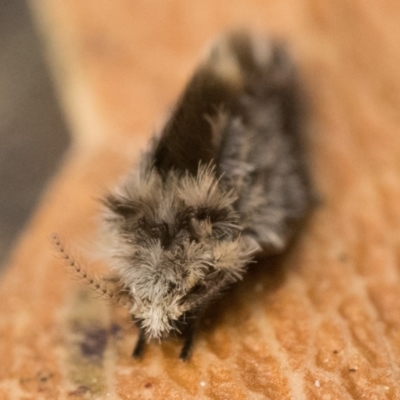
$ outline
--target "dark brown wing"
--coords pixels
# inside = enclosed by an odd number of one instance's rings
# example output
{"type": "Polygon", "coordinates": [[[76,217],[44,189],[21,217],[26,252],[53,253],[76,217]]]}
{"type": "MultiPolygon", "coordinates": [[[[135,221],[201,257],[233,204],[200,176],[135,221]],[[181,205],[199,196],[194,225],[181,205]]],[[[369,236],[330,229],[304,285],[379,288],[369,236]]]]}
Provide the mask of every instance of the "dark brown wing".
{"type": "Polygon", "coordinates": [[[196,174],[200,162],[207,164],[218,157],[221,135],[226,115],[230,113],[232,106],[243,91],[243,76],[235,55],[230,47],[230,37],[222,37],[211,50],[207,57],[193,75],[172,114],[162,131],[160,138],[154,153],[154,166],[160,171],[168,171],[172,168],[196,174]]]}
{"type": "Polygon", "coordinates": [[[243,32],[235,32],[220,39],[212,48],[208,56],[192,77],[162,133],[153,153],[154,166],[162,173],[172,168],[196,174],[200,162],[204,163],[215,162],[217,175],[227,190],[233,189],[238,197],[235,207],[240,215],[245,235],[267,253],[277,252],[285,248],[297,226],[301,222],[309,208],[311,200],[311,192],[300,139],[301,115],[298,88],[295,70],[289,57],[284,48],[263,38],[254,38],[243,32]]]}

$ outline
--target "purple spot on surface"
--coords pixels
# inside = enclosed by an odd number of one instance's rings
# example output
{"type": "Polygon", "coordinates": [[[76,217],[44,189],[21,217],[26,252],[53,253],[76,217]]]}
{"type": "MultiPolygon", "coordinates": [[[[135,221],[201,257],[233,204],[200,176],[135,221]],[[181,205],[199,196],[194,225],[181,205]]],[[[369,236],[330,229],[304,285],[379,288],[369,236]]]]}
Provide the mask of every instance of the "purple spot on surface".
{"type": "Polygon", "coordinates": [[[84,331],[84,336],[82,341],[80,344],[81,353],[84,357],[95,358],[102,358],[105,348],[107,344],[107,330],[100,328],[95,328],[84,331]]]}
{"type": "Polygon", "coordinates": [[[114,324],[111,325],[109,331],[112,336],[115,336],[119,334],[121,330],[121,329],[120,325],[114,323],[114,324]]]}

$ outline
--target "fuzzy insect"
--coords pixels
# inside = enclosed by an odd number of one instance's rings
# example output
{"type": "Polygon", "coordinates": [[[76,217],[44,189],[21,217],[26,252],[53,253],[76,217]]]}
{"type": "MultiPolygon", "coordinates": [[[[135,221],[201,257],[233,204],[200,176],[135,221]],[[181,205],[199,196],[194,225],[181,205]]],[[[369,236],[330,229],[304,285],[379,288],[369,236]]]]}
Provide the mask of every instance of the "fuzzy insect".
{"type": "Polygon", "coordinates": [[[301,147],[301,110],[295,69],[284,47],[262,38],[255,38],[244,32],[233,32],[220,38],[210,50],[195,72],[161,132],[152,140],[149,150],[143,154],[138,165],[118,188],[104,197],[105,212],[104,219],[110,236],[107,241],[112,259],[113,283],[87,278],[88,274],[74,263],[57,238],[56,245],[67,260],[93,289],[111,299],[128,304],[129,311],[140,332],[133,356],[140,356],[146,340],[163,339],[175,332],[183,333],[185,340],[180,357],[186,360],[190,351],[196,324],[202,313],[229,285],[241,279],[256,255],[270,255],[284,250],[309,209],[311,201],[311,192],[301,147]]]}

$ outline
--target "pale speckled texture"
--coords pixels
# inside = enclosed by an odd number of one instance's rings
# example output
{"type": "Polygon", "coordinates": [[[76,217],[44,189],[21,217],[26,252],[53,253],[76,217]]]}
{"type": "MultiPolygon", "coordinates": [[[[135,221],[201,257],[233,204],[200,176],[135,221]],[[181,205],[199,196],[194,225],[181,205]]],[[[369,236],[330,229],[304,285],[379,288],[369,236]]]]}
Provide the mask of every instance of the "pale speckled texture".
{"type": "Polygon", "coordinates": [[[33,2],[48,42],[64,108],[74,130],[76,143],[54,180],[10,261],[10,267],[1,284],[0,355],[0,397],[47,399],[61,398],[178,399],[400,399],[400,291],[399,259],[400,199],[399,72],[400,50],[398,46],[400,5],[396,0],[379,2],[355,0],[331,2],[282,0],[278,2],[200,1],[133,2],[127,0],[54,2],[47,0],[33,2]],[[84,242],[93,235],[98,207],[93,198],[125,171],[183,85],[205,43],[224,27],[244,23],[258,29],[281,35],[290,44],[308,88],[311,105],[307,144],[311,170],[322,202],[285,258],[259,264],[209,312],[201,327],[190,363],[178,361],[179,343],[150,344],[140,362],[128,357],[137,335],[122,309],[111,309],[100,301],[86,301],[81,288],[68,278],[49,249],[48,236],[55,229],[72,243],[84,242]],[[84,315],[87,326],[77,324],[84,315]]]}

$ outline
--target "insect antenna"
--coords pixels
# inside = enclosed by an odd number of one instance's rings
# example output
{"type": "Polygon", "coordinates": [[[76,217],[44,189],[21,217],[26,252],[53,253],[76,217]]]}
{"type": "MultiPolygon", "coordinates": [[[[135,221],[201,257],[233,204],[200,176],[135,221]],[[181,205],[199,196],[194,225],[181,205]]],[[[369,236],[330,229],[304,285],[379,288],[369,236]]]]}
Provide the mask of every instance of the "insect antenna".
{"type": "Polygon", "coordinates": [[[77,278],[96,294],[100,297],[109,301],[114,304],[124,306],[129,306],[133,303],[127,291],[118,287],[113,287],[106,281],[91,274],[70,252],[57,234],[53,233],[51,237],[51,241],[54,248],[62,259],[67,267],[74,273],[77,278]]]}

